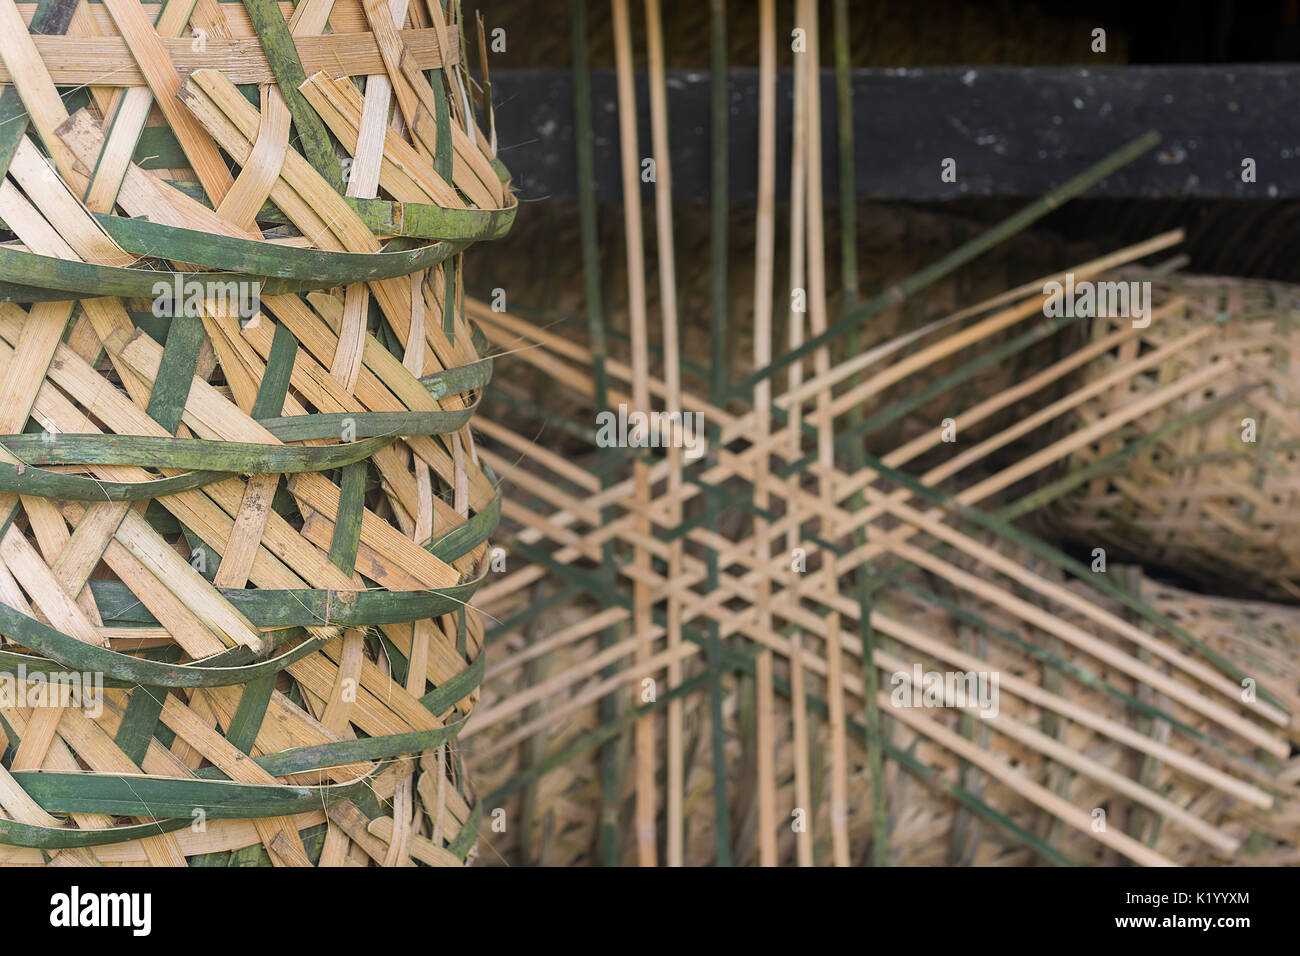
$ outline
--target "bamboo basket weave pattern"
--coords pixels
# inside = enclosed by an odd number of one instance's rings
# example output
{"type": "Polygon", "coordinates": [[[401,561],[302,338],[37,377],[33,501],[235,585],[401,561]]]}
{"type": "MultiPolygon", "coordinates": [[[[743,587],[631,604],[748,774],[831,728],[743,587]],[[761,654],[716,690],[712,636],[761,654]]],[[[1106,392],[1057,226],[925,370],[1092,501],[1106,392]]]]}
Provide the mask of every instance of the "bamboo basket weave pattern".
{"type": "MultiPolygon", "coordinates": [[[[1086,372],[1089,381],[1102,378],[1154,349],[1197,335],[1199,339],[1153,368],[1101,393],[1078,411],[1085,423],[1125,406],[1159,387],[1215,365],[1222,369],[1210,385],[1133,422],[1123,435],[1089,445],[1070,464],[1071,468],[1097,466],[1116,453],[1115,463],[1060,505],[1056,517],[1067,534],[1084,544],[1104,546],[1152,565],[1173,568],[1220,592],[1226,585],[1258,595],[1293,600],[1300,597],[1300,490],[1295,476],[1300,444],[1300,390],[1294,376],[1300,365],[1300,341],[1295,328],[1300,311],[1300,288],[1273,282],[1178,276],[1152,283],[1155,303],[1180,303],[1124,347],[1095,361],[1086,372]],[[1211,402],[1235,396],[1235,400],[1214,415],[1199,415],[1211,402]]],[[[1098,319],[1093,332],[1099,340],[1128,320],[1098,319]]]]}
{"type": "Polygon", "coordinates": [[[506,171],[495,157],[490,106],[461,56],[465,32],[438,0],[395,2],[137,0],[0,2],[0,217],[14,239],[0,246],[0,864],[18,865],[461,865],[475,853],[480,813],[455,741],[480,692],[483,623],[469,606],[500,509],[495,479],[480,462],[468,423],[492,372],[464,315],[461,255],[470,244],[505,234],[516,210],[506,171]]]}

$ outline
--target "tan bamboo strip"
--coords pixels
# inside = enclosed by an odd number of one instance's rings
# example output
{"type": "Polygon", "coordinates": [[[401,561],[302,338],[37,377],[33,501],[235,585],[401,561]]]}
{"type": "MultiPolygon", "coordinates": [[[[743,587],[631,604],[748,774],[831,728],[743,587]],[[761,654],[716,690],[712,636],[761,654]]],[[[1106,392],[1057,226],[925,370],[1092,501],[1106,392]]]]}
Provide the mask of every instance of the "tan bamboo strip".
{"type": "MultiPolygon", "coordinates": [[[[1077,280],[1096,277],[1123,264],[1168,248],[1182,241],[1183,233],[1179,230],[1167,232],[1109,255],[1079,265],[1050,277],[1048,281],[1063,281],[1066,273],[1073,273],[1077,280]]],[[[827,385],[834,385],[864,370],[877,360],[868,352],[840,363],[826,375],[813,378],[778,398],[776,403],[783,408],[803,402],[827,385]]],[[[1042,303],[1042,287],[1045,282],[1028,289],[1029,297],[1013,310],[1022,318],[1038,310],[1042,303]]],[[[832,414],[836,416],[862,398],[877,391],[878,387],[869,391],[847,392],[837,397],[832,414]],[[845,401],[848,395],[855,395],[854,401],[845,401]]],[[[925,364],[932,359],[928,356],[915,366],[910,363],[904,375],[925,364]]],[[[989,301],[1003,305],[1007,296],[1001,296],[989,301]]],[[[964,337],[955,348],[967,344],[964,337]]],[[[1004,309],[1000,314],[1007,318],[1010,314],[1004,309]]]]}
{"type": "MultiPolygon", "coordinates": [[[[54,82],[62,86],[147,87],[146,77],[121,36],[37,36],[32,36],[34,50],[41,56],[54,82]]],[[[276,80],[256,37],[206,38],[204,50],[195,50],[192,37],[173,37],[161,36],[161,47],[182,80],[199,69],[219,69],[233,82],[263,84],[276,80]]],[[[326,69],[336,76],[373,76],[385,73],[385,64],[372,32],[335,33],[330,35],[298,37],[296,45],[307,75],[326,69]]],[[[445,64],[434,29],[410,29],[401,31],[402,44],[417,70],[438,69],[445,64]]],[[[7,65],[0,70],[0,83],[12,83],[14,74],[7,65]]],[[[448,55],[453,61],[458,59],[457,40],[453,34],[448,55]]]]}
{"type": "MultiPolygon", "coordinates": [[[[378,189],[392,93],[392,86],[387,74],[367,78],[365,99],[358,128],[358,135],[346,191],[349,197],[374,198],[378,189]]],[[[361,363],[365,336],[369,293],[365,283],[353,283],[346,287],[344,311],[331,373],[350,391],[354,390],[361,363]]],[[[394,20],[400,23],[406,18],[407,0],[390,0],[394,20]]],[[[421,355],[420,366],[414,370],[418,376],[423,364],[421,355]]]]}
{"type": "MultiPolygon", "coordinates": [[[[221,5],[215,0],[202,0],[194,5],[194,12],[190,19],[207,30],[211,34],[219,26],[224,36],[256,37],[256,33],[243,6],[221,5]]],[[[319,30],[324,28],[327,16],[331,29],[340,33],[364,32],[366,28],[358,0],[337,0],[333,5],[325,1],[319,30]]],[[[113,30],[113,22],[107,11],[100,9],[100,4],[85,4],[80,12],[95,22],[101,32],[113,30]]],[[[298,10],[303,4],[296,5],[288,0],[280,0],[277,4],[284,19],[294,25],[301,18],[298,10]]],[[[37,4],[28,0],[20,0],[18,7],[25,23],[29,24],[36,11],[37,4]]],[[[166,4],[161,2],[148,2],[141,4],[151,21],[155,21],[166,4]]],[[[318,0],[308,5],[313,8],[321,6],[318,0]]]]}
{"type": "Polygon", "coordinates": [[[6,79],[18,92],[35,127],[58,169],[70,183],[78,187],[85,183],[84,175],[75,172],[73,157],[54,133],[55,128],[66,118],[67,113],[42,58],[12,0],[3,0],[0,4],[0,57],[10,75],[6,79]]]}
{"type": "MultiPolygon", "coordinates": [[[[432,202],[448,208],[463,208],[465,204],[456,191],[449,185],[426,163],[422,162],[420,155],[390,127],[386,128],[379,183],[400,202],[432,202]]],[[[346,77],[332,78],[328,73],[321,72],[311,75],[300,89],[347,150],[355,155],[363,110],[363,97],[346,77]]]]}
{"type": "MultiPolygon", "coordinates": [[[[80,4],[70,17],[64,36],[103,36],[105,31],[100,25],[100,21],[90,12],[89,4],[80,4]]],[[[92,86],[89,91],[92,100],[96,105],[101,115],[107,117],[114,114],[124,94],[123,90],[110,87],[92,86]]],[[[115,30],[109,17],[108,32],[112,34],[115,30]]],[[[179,4],[175,4],[172,14],[179,14],[179,4]]],[[[20,8],[20,12],[25,18],[30,15],[20,8]]],[[[191,3],[185,3],[187,17],[191,3]]],[[[160,14],[165,11],[165,6],[160,14]]]]}
{"type": "Polygon", "coordinates": [[[827,695],[829,710],[830,740],[830,818],[833,841],[834,866],[850,866],[848,823],[848,787],[847,720],[844,685],[843,661],[839,614],[832,613],[826,620],[827,695]]]}
{"type": "Polygon", "coordinates": [[[216,207],[217,214],[229,220],[238,228],[244,230],[255,230],[255,215],[269,196],[284,161],[288,146],[291,120],[290,113],[278,88],[267,85],[261,88],[261,113],[259,129],[249,160],[235,180],[231,189],[216,207]]]}
{"type": "MultiPolygon", "coordinates": [[[[801,102],[809,126],[800,145],[806,150],[804,173],[808,285],[807,296],[810,330],[815,336],[825,331],[828,323],[826,294],[822,174],[819,30],[817,0],[798,0],[797,22],[806,34],[806,51],[796,57],[796,71],[802,71],[801,102]]],[[[830,770],[831,782],[830,815],[834,862],[837,867],[850,865],[847,814],[847,739],[839,617],[833,614],[828,620],[825,637],[828,666],[827,696],[830,709],[830,770]]],[[[835,503],[833,429],[829,413],[831,393],[828,385],[817,393],[818,491],[826,506],[835,503]]],[[[814,373],[823,377],[830,373],[830,347],[821,347],[814,352],[814,373]]],[[[828,580],[835,581],[836,562],[834,556],[826,553],[824,574],[828,580]]],[[[822,534],[830,539],[843,530],[823,517],[822,534]]]]}
{"type": "MultiPolygon", "coordinates": [[[[803,146],[807,138],[808,112],[804,89],[806,70],[794,69],[793,76],[790,207],[788,343],[792,350],[803,343],[805,308],[796,308],[795,297],[805,286],[804,269],[807,225],[806,204],[807,187],[806,174],[807,151],[803,146]]],[[[814,864],[814,814],[811,805],[810,757],[808,751],[806,698],[801,633],[796,630],[791,637],[792,726],[795,737],[794,764],[796,799],[808,814],[806,830],[796,835],[796,855],[800,867],[814,864]]],[[[790,458],[798,457],[800,449],[802,407],[791,408],[788,429],[790,458]]],[[[801,543],[797,521],[791,521],[787,530],[785,560],[792,560],[801,543]]],[[[789,367],[787,375],[788,388],[795,388],[803,379],[803,363],[797,361],[789,367]]],[[[801,475],[792,473],[785,488],[786,502],[792,502],[798,497],[801,475]]],[[[786,586],[793,604],[798,604],[799,576],[794,574],[786,586]]]]}
{"type": "MultiPolygon", "coordinates": [[[[120,91],[113,110],[108,108],[104,97],[97,97],[103,115],[113,117],[109,132],[95,168],[89,192],[86,197],[86,206],[94,211],[110,212],[141,133],[153,108],[153,92],[146,84],[120,91]]],[[[154,23],[160,37],[173,38],[182,36],[195,8],[194,0],[167,0],[154,23]]],[[[99,29],[88,25],[87,33],[99,34],[99,29]]],[[[88,9],[83,5],[78,13],[88,9]]],[[[91,24],[94,18],[85,17],[91,24]]]]}
{"type": "MultiPolygon", "coordinates": [[[[645,277],[640,192],[632,50],[627,0],[611,0],[615,48],[628,283],[629,323],[632,362],[633,409],[650,411],[648,384],[649,367],[645,295],[645,277]]],[[[636,766],[636,838],[639,865],[654,866],[657,858],[654,733],[655,717],[648,715],[637,719],[634,730],[636,766]]],[[[647,513],[651,496],[648,466],[639,459],[634,466],[638,533],[649,537],[651,529],[647,513]]],[[[651,629],[651,608],[647,586],[638,580],[633,588],[635,634],[646,635],[651,629]]],[[[638,546],[633,553],[637,571],[650,572],[650,553],[638,546]]],[[[649,640],[637,643],[637,664],[643,664],[651,655],[649,640]]]]}
{"type": "MultiPolygon", "coordinates": [[[[394,82],[394,90],[399,108],[414,137],[432,155],[436,153],[435,106],[432,90],[427,79],[415,65],[408,53],[387,6],[380,0],[362,0],[362,5],[390,77],[394,82]]],[[[504,198],[502,187],[484,154],[473,143],[457,122],[451,124],[453,151],[453,179],[472,201],[484,208],[501,205],[504,198]]],[[[456,71],[448,70],[449,77],[454,77],[456,71]]],[[[439,29],[435,19],[435,32],[439,29]]]]}
{"type": "MultiPolygon", "coordinates": [[[[756,219],[755,264],[754,367],[763,367],[771,362],[771,325],[774,241],[775,159],[775,0],[761,0],[759,24],[759,181],[756,219]]],[[[773,657],[766,649],[756,658],[756,686],[758,837],[760,866],[776,866],[777,860],[775,753],[775,707],[773,657]]],[[[757,413],[756,432],[759,442],[765,439],[770,429],[770,381],[764,380],[755,385],[754,404],[757,413]]],[[[760,580],[756,610],[760,629],[771,629],[770,584],[764,579],[760,580]]],[[[765,518],[755,515],[754,546],[765,561],[770,557],[770,542],[765,518]]],[[[761,455],[756,465],[760,479],[756,484],[754,503],[758,509],[767,510],[766,457],[761,455]]]]}
{"type": "Polygon", "coordinates": [[[57,176],[52,176],[48,163],[27,136],[18,142],[9,171],[49,222],[58,224],[55,228],[75,254],[84,259],[117,266],[132,266],[138,258],[124,252],[104,231],[79,200],[57,176]]]}
{"type": "MultiPolygon", "coordinates": [[[[467,306],[471,315],[480,322],[487,337],[504,349],[515,350],[522,341],[537,342],[556,354],[585,365],[590,364],[592,357],[590,350],[533,326],[505,312],[493,312],[486,303],[467,297],[467,306]]],[[[594,386],[589,376],[572,367],[551,361],[554,357],[533,348],[517,352],[523,360],[557,373],[557,377],[585,395],[594,395],[594,386]]],[[[682,397],[683,404],[701,412],[711,419],[727,425],[733,424],[737,418],[698,394],[683,390],[682,397]]],[[[606,361],[610,375],[631,383],[633,376],[632,367],[610,356],[606,361]]],[[[662,397],[666,395],[666,387],[661,379],[649,376],[649,393],[662,397]]]]}
{"type": "MultiPolygon", "coordinates": [[[[666,87],[661,12],[658,0],[646,0],[646,34],[655,179],[656,227],[660,285],[660,303],[666,392],[664,411],[671,415],[682,411],[678,335],[678,322],[672,212],[672,194],[666,87]]],[[[666,809],[666,859],[669,866],[683,866],[684,853],[683,793],[684,789],[683,702],[674,698],[667,708],[666,809]]],[[[681,523],[682,456],[681,447],[674,441],[666,451],[669,467],[667,490],[669,528],[681,523]]],[[[667,600],[667,645],[670,651],[678,648],[682,642],[680,600],[673,594],[667,600]]],[[[683,542],[677,537],[669,545],[668,574],[673,580],[681,573],[683,542]]],[[[668,690],[678,687],[682,679],[680,660],[674,659],[668,669],[668,690]]]]}
{"type": "Polygon", "coordinates": [[[809,770],[809,733],[803,658],[802,632],[797,629],[790,636],[790,674],[794,772],[795,812],[803,815],[803,826],[797,829],[795,838],[797,863],[802,867],[813,866],[814,811],[809,770]]]}
{"type": "MultiPolygon", "coordinates": [[[[805,175],[808,254],[807,259],[809,283],[807,293],[810,329],[814,336],[824,333],[828,323],[826,297],[823,207],[820,119],[821,115],[818,37],[819,32],[817,0],[799,0],[797,22],[806,34],[806,51],[796,57],[797,68],[805,71],[803,94],[809,126],[802,144],[807,152],[805,175]]],[[[819,461],[824,469],[833,469],[833,433],[828,410],[831,396],[828,386],[818,391],[817,406],[819,461]]],[[[830,347],[815,350],[814,363],[816,375],[825,376],[830,370],[830,347]]]]}

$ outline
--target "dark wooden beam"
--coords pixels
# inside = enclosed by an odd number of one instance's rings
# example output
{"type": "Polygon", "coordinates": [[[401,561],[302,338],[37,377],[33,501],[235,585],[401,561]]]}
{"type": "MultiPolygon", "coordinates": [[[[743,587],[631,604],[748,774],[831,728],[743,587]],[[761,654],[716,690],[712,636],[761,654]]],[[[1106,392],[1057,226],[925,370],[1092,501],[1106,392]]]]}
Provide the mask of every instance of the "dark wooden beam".
{"type": "MultiPolygon", "coordinates": [[[[1018,68],[996,67],[853,71],[857,191],[860,198],[938,200],[984,196],[1038,196],[1148,129],[1160,131],[1163,141],[1155,151],[1094,187],[1089,196],[1116,198],[1220,198],[1259,199],[1300,197],[1300,65],[1246,65],[1219,67],[1018,68]],[[941,181],[941,161],[956,159],[957,182],[941,181]],[[1257,182],[1242,182],[1242,161],[1255,160],[1257,182]]],[[[492,72],[501,153],[523,198],[573,201],[575,193],[571,82],[567,70],[502,70],[492,72]]],[[[670,70],[668,82],[675,197],[685,200],[707,199],[709,178],[709,72],[670,70]]],[[[733,70],[729,77],[731,198],[739,202],[755,199],[757,71],[733,70]]],[[[597,198],[603,202],[621,202],[613,71],[592,72],[597,198]]],[[[828,200],[837,191],[833,73],[822,72],[824,182],[828,200]]],[[[779,175],[789,179],[790,77],[786,71],[779,79],[779,175]]],[[[641,143],[649,156],[649,117],[640,76],[641,143]]]]}

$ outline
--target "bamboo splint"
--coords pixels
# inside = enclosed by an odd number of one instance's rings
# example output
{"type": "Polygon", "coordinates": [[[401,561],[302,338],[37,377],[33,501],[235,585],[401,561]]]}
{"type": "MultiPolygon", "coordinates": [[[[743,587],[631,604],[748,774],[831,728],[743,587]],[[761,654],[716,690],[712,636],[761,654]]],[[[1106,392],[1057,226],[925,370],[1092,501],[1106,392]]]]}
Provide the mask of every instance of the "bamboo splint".
{"type": "Polygon", "coordinates": [[[501,506],[494,477],[478,453],[468,425],[492,370],[464,310],[460,259],[469,244],[503,235],[515,215],[507,174],[478,128],[460,27],[439,2],[386,7],[324,0],[222,4],[0,0],[0,217],[15,239],[0,244],[0,840],[0,862],[16,865],[461,865],[475,855],[481,811],[456,742],[481,693],[484,630],[473,602],[501,506]],[[143,169],[140,140],[147,128],[176,165],[143,169]],[[391,116],[383,86],[393,87],[406,110],[391,116]]]}

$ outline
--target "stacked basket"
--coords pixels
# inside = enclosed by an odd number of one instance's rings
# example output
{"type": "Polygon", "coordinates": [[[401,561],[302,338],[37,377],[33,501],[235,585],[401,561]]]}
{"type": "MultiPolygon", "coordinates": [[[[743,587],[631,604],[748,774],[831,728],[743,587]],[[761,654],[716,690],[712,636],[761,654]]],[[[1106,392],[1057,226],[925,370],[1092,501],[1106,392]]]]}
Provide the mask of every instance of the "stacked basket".
{"type": "MultiPolygon", "coordinates": [[[[1078,423],[1086,424],[1131,404],[1168,384],[1217,368],[1210,383],[1130,423],[1123,434],[1087,445],[1068,464],[1068,470],[1093,476],[1057,508],[1056,519],[1064,533],[1089,548],[1101,546],[1154,567],[1170,568],[1197,581],[1212,593],[1251,594],[1294,602],[1300,595],[1300,485],[1296,479],[1300,440],[1300,391],[1294,373],[1300,365],[1300,340],[1294,332],[1300,316],[1300,288],[1267,281],[1177,275],[1155,281],[1151,291],[1163,314],[1122,349],[1107,352],[1085,370],[1088,384],[1118,375],[1117,382],[1079,408],[1078,423]],[[1122,371],[1163,347],[1168,357],[1129,376],[1122,371]]],[[[1098,318],[1092,329],[1098,341],[1129,323],[1125,318],[1098,318]]]]}
{"type": "Polygon", "coordinates": [[[506,175],[473,113],[489,100],[465,68],[463,31],[441,4],[333,0],[163,3],[0,0],[0,50],[7,86],[0,100],[0,217],[15,237],[0,251],[0,708],[0,862],[19,864],[292,865],[460,865],[474,849],[480,813],[454,745],[482,678],[482,623],[468,607],[499,510],[493,478],[479,463],[468,424],[492,365],[479,357],[462,309],[460,254],[472,242],[502,235],[515,215],[506,175]]]}

